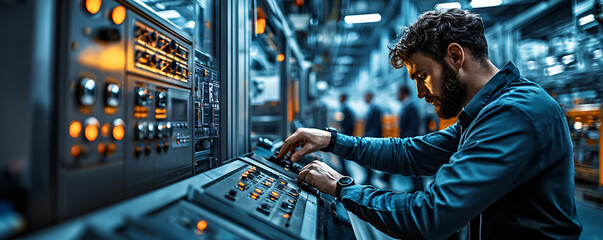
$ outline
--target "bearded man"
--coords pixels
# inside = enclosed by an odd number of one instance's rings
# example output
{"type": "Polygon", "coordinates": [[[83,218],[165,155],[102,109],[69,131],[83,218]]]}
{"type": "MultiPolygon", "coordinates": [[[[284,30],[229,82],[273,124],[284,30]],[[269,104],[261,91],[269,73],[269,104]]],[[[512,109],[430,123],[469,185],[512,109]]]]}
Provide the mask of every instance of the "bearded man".
{"type": "Polygon", "coordinates": [[[367,185],[355,185],[353,179],[343,176],[321,162],[314,162],[304,167],[297,179],[336,197],[346,209],[393,237],[439,239],[450,237],[461,229],[466,229],[469,239],[578,239],[582,228],[577,216],[574,195],[574,170],[571,139],[564,114],[558,104],[538,85],[524,78],[511,61],[499,70],[490,62],[482,20],[478,15],[459,9],[449,9],[440,11],[430,11],[421,15],[417,21],[402,31],[400,39],[390,52],[390,61],[394,68],[406,67],[411,78],[416,81],[418,97],[434,105],[437,113],[442,118],[458,117],[457,123],[443,130],[422,136],[406,138],[360,138],[339,134],[334,130],[300,129],[286,139],[279,157],[291,151],[293,162],[308,153],[319,150],[328,151],[371,168],[392,173],[418,176],[435,174],[435,181],[424,190],[409,194],[377,189],[367,185]]]}

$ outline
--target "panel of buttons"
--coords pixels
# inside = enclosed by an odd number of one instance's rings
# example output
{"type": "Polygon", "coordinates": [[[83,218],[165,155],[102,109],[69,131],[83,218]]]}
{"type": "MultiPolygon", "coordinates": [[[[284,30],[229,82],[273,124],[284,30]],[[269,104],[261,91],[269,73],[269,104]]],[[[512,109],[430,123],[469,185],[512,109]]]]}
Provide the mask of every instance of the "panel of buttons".
{"type": "MultiPolygon", "coordinates": [[[[273,173],[258,166],[246,165],[228,177],[204,186],[204,193],[207,193],[212,199],[232,207],[229,211],[243,212],[253,216],[269,226],[279,229],[285,229],[286,233],[299,236],[304,214],[308,199],[308,194],[305,192],[293,182],[284,177],[273,173]]],[[[198,200],[198,203],[218,207],[217,205],[213,205],[209,199],[198,200]]]]}
{"type": "Polygon", "coordinates": [[[134,50],[134,62],[136,67],[147,71],[165,76],[186,83],[189,81],[189,53],[187,47],[177,42],[177,41],[142,23],[137,21],[134,30],[135,43],[134,50]]]}

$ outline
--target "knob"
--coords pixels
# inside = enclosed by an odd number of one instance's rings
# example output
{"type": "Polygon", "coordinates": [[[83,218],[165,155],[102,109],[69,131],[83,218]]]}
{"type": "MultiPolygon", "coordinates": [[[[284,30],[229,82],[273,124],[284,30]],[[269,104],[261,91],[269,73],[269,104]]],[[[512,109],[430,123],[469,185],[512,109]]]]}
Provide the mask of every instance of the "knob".
{"type": "Polygon", "coordinates": [[[147,123],[145,122],[140,122],[142,123],[138,123],[136,127],[136,135],[135,133],[136,140],[143,140],[147,135],[147,123]]]}
{"type": "Polygon", "coordinates": [[[163,138],[165,135],[165,124],[161,123],[158,123],[157,126],[157,138],[163,138]]]}
{"type": "Polygon", "coordinates": [[[166,125],[166,131],[165,135],[168,136],[172,135],[172,132],[173,130],[171,122],[167,122],[166,125]]]}
{"type": "Polygon", "coordinates": [[[145,106],[149,105],[151,100],[149,90],[146,88],[142,88],[138,87],[140,88],[136,88],[136,99],[137,105],[141,106],[145,106]]]}
{"type": "Polygon", "coordinates": [[[155,136],[155,124],[153,122],[149,122],[148,124],[147,122],[147,138],[149,139],[153,139],[155,136]]]}
{"type": "Polygon", "coordinates": [[[162,147],[163,146],[159,143],[158,142],[156,146],[157,148],[156,149],[157,153],[161,153],[162,147]]]}
{"type": "Polygon", "coordinates": [[[108,84],[106,90],[106,105],[112,107],[116,107],[119,105],[120,99],[120,87],[116,84],[108,84]]]}
{"type": "Polygon", "coordinates": [[[94,104],[96,95],[96,85],[95,80],[94,80],[90,78],[84,78],[80,80],[79,87],[79,100],[80,104],[86,106],[90,106],[94,104]]]}
{"type": "Polygon", "coordinates": [[[150,41],[152,41],[152,42],[157,40],[157,34],[156,32],[152,32],[148,34],[150,35],[148,36],[150,41]]]}
{"type": "Polygon", "coordinates": [[[98,30],[97,34],[97,38],[100,40],[109,42],[114,41],[119,41],[121,38],[121,34],[119,30],[116,28],[110,27],[108,28],[103,28],[98,30]]]}
{"type": "Polygon", "coordinates": [[[175,50],[176,48],[176,44],[174,40],[170,40],[168,44],[167,45],[168,50],[175,50]]]}
{"type": "Polygon", "coordinates": [[[140,156],[140,155],[142,152],[142,148],[139,146],[138,145],[135,149],[135,156],[138,156],[136,157],[140,156]]]}
{"type": "Polygon", "coordinates": [[[157,103],[156,101],[157,107],[161,108],[165,108],[167,105],[167,93],[162,91],[158,91],[156,95],[157,95],[157,103]]]}
{"type": "Polygon", "coordinates": [[[150,145],[145,145],[145,149],[144,150],[146,155],[150,155],[151,151],[151,149],[150,145]]]}
{"type": "Polygon", "coordinates": [[[169,147],[168,141],[167,143],[166,141],[163,145],[163,151],[166,152],[168,151],[169,147]]]}

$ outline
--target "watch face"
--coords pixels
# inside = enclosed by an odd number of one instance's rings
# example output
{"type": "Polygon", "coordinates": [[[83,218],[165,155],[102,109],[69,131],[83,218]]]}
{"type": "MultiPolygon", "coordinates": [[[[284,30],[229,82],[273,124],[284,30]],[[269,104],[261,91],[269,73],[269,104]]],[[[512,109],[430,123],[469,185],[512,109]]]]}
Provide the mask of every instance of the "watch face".
{"type": "Polygon", "coordinates": [[[342,185],[349,185],[353,183],[353,179],[351,177],[345,176],[343,177],[342,177],[338,180],[341,186],[342,185]]]}

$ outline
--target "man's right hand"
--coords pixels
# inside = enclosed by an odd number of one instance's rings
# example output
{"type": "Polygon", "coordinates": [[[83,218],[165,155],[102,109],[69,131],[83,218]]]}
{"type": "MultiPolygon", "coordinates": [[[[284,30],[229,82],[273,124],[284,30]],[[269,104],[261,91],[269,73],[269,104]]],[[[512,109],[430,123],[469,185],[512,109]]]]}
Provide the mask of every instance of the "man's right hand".
{"type": "Polygon", "coordinates": [[[295,162],[305,155],[319,150],[324,148],[328,146],[332,134],[328,131],[317,129],[304,128],[300,128],[285,140],[283,145],[281,148],[277,158],[280,159],[288,152],[292,152],[291,161],[295,162]],[[300,150],[296,151],[296,147],[303,146],[300,150]]]}

